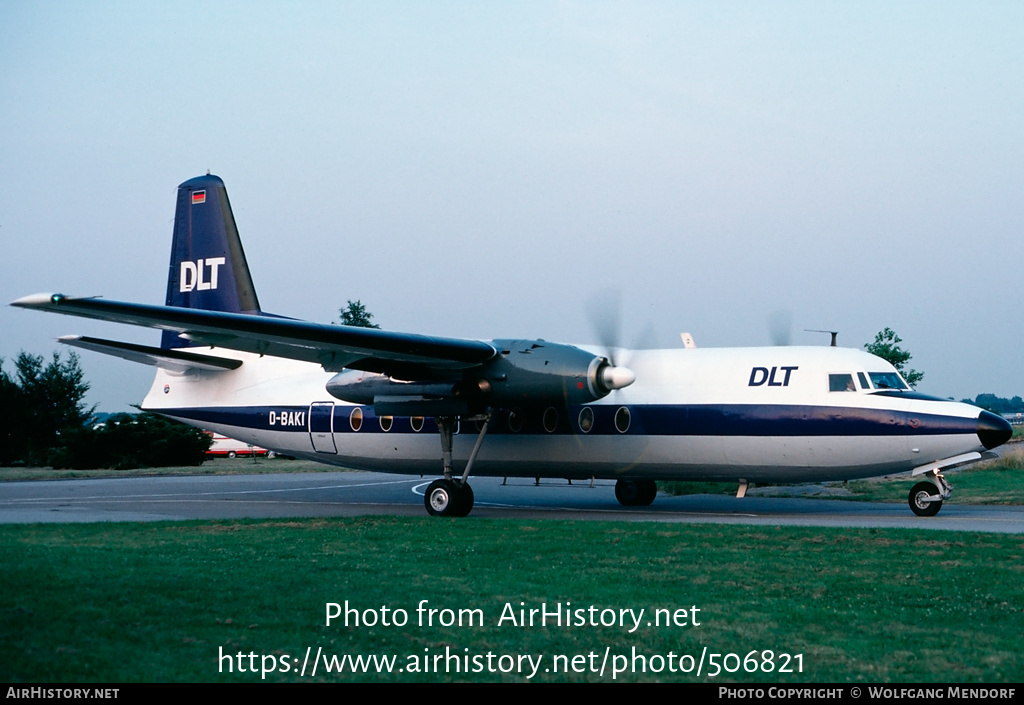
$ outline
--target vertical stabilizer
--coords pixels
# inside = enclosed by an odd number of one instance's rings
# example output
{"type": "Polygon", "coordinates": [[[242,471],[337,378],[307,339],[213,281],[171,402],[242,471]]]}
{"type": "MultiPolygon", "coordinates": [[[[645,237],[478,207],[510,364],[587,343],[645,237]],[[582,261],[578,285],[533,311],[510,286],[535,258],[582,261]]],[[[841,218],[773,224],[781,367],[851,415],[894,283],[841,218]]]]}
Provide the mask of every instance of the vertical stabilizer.
{"type": "MultiPolygon", "coordinates": [[[[178,191],[166,301],[168,306],[259,315],[260,309],[223,180],[213,174],[190,179],[179,186],[178,191]]],[[[172,332],[164,332],[161,347],[166,348],[184,347],[190,345],[172,332]]]]}

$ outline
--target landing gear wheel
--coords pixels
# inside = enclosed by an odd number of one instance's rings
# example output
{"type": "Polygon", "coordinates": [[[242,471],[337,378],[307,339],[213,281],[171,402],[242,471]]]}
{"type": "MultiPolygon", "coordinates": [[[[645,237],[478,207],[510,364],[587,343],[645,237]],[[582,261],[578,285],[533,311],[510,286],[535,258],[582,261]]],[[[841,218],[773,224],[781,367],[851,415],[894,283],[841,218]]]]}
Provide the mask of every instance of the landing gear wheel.
{"type": "Polygon", "coordinates": [[[427,512],[432,516],[454,516],[455,502],[455,492],[454,483],[447,480],[434,480],[428,487],[424,495],[424,502],[427,512]]]}
{"type": "Polygon", "coordinates": [[[431,516],[454,517],[466,517],[472,509],[474,502],[474,494],[470,485],[450,480],[440,479],[431,482],[424,495],[424,503],[427,511],[431,516]]]}
{"type": "Polygon", "coordinates": [[[474,492],[468,483],[455,482],[459,489],[458,495],[459,497],[459,512],[456,516],[465,517],[469,515],[474,505],[475,499],[474,492]]]}
{"type": "Polygon", "coordinates": [[[654,480],[617,480],[615,487],[616,499],[624,506],[649,506],[657,496],[657,486],[654,480]]]}
{"type": "Polygon", "coordinates": [[[637,482],[641,492],[638,504],[640,506],[648,506],[653,503],[657,495],[657,485],[655,481],[651,480],[642,480],[637,482]]]}
{"type": "Polygon", "coordinates": [[[933,516],[938,513],[942,505],[942,499],[932,500],[928,498],[938,494],[938,490],[934,483],[930,482],[921,482],[914,485],[909,494],[909,506],[916,515],[921,516],[933,516]]]}

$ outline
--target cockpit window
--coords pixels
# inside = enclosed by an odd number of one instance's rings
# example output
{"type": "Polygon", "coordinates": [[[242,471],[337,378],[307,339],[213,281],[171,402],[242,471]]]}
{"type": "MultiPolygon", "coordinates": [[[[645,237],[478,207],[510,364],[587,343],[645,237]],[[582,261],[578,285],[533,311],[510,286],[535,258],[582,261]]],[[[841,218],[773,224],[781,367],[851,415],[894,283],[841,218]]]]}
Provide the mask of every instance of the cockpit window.
{"type": "Polygon", "coordinates": [[[829,392],[856,391],[854,380],[852,374],[843,373],[841,374],[829,374],[829,392]]]}
{"type": "Polygon", "coordinates": [[[904,390],[909,388],[897,373],[891,372],[873,372],[869,374],[871,381],[876,389],[889,389],[904,390]]]}
{"type": "Polygon", "coordinates": [[[858,372],[858,377],[860,382],[861,388],[866,390],[871,388],[866,375],[862,372],[858,372]]]}

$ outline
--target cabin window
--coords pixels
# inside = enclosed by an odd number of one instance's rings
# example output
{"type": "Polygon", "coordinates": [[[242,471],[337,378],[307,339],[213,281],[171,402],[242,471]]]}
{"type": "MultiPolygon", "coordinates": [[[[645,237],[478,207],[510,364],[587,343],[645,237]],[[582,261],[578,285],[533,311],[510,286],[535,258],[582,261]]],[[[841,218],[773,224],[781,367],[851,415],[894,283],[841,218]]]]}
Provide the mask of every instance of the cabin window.
{"type": "Polygon", "coordinates": [[[616,412],[614,419],[616,430],[621,433],[625,433],[629,427],[631,419],[631,415],[629,409],[626,407],[620,407],[616,412]]]}
{"type": "Polygon", "coordinates": [[[350,422],[350,426],[353,431],[359,431],[361,427],[363,418],[363,413],[361,407],[354,407],[351,412],[349,420],[350,422]]]}
{"type": "Polygon", "coordinates": [[[411,417],[410,422],[411,427],[414,432],[420,432],[424,425],[424,417],[420,416],[411,417]]]}
{"type": "Polygon", "coordinates": [[[390,416],[381,416],[379,419],[380,427],[385,433],[391,430],[393,422],[393,418],[390,416]]]}
{"type": "Polygon", "coordinates": [[[862,372],[858,372],[858,377],[860,382],[861,388],[866,390],[871,388],[866,375],[862,372]]]}
{"type": "Polygon", "coordinates": [[[520,409],[516,408],[509,413],[508,420],[508,424],[511,431],[518,433],[522,430],[523,422],[523,414],[520,409]]]}
{"type": "Polygon", "coordinates": [[[829,374],[829,392],[857,391],[854,383],[853,374],[843,373],[839,374],[829,374]]]}
{"type": "Polygon", "coordinates": [[[909,389],[898,373],[892,372],[873,372],[869,374],[871,381],[876,389],[890,389],[902,390],[909,389]]]}
{"type": "Polygon", "coordinates": [[[552,433],[556,430],[558,421],[558,415],[557,410],[553,407],[548,407],[545,411],[543,417],[543,424],[544,428],[547,433],[552,433]]]}
{"type": "Polygon", "coordinates": [[[578,418],[579,429],[584,433],[589,433],[593,427],[594,421],[594,415],[593,410],[589,407],[584,407],[581,411],[578,418]]]}

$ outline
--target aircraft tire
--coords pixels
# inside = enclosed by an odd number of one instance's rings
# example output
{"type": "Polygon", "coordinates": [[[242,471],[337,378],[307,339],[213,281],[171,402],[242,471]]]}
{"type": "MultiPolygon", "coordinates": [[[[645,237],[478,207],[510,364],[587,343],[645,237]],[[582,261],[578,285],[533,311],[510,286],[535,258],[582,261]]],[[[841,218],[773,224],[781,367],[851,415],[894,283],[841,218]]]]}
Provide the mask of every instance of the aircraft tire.
{"type": "Polygon", "coordinates": [[[655,499],[657,495],[657,485],[655,481],[651,480],[641,480],[636,482],[640,489],[640,494],[638,498],[637,506],[649,506],[655,499]]]}
{"type": "Polygon", "coordinates": [[[657,486],[654,480],[617,480],[615,487],[615,495],[620,504],[624,506],[647,506],[653,502],[657,493],[657,486]]]}
{"type": "Polygon", "coordinates": [[[468,482],[464,483],[458,482],[456,484],[457,490],[456,494],[457,500],[457,514],[454,516],[464,517],[468,516],[474,506],[475,498],[474,492],[468,482]]]}
{"type": "Polygon", "coordinates": [[[448,480],[440,479],[431,482],[424,494],[424,502],[427,512],[432,516],[455,516],[456,494],[454,483],[448,480]]]}
{"type": "Polygon", "coordinates": [[[427,511],[431,516],[454,517],[464,517],[468,515],[473,507],[475,499],[472,489],[468,483],[455,482],[451,480],[439,479],[430,483],[424,495],[424,504],[427,511]]]}
{"type": "Polygon", "coordinates": [[[935,516],[939,511],[942,505],[942,500],[928,501],[926,498],[933,495],[937,492],[936,486],[930,482],[921,482],[914,485],[909,494],[909,506],[916,515],[926,517],[935,516]]]}
{"type": "Polygon", "coordinates": [[[620,480],[615,483],[615,499],[624,506],[648,506],[657,496],[657,484],[652,480],[620,480]]]}
{"type": "Polygon", "coordinates": [[[631,480],[617,480],[615,487],[615,496],[619,503],[624,506],[634,506],[636,498],[639,492],[636,483],[631,480]]]}

